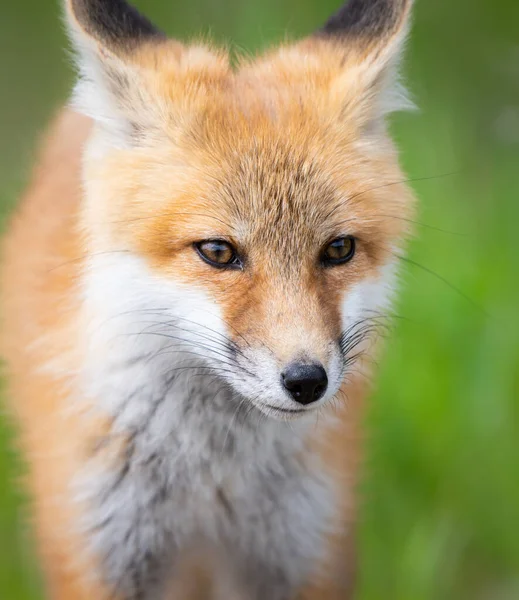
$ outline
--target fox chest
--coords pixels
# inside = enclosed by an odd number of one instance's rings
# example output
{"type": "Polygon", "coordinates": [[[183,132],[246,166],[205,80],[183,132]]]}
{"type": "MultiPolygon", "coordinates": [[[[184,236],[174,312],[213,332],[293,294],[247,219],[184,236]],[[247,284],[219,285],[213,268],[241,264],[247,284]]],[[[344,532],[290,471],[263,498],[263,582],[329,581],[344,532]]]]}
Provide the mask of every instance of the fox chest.
{"type": "MultiPolygon", "coordinates": [[[[290,598],[318,566],[326,549],[326,535],[335,511],[335,497],[332,482],[324,473],[317,460],[301,461],[300,452],[287,440],[263,431],[237,427],[229,430],[229,419],[215,414],[208,422],[196,419],[179,430],[166,428],[157,413],[157,431],[151,425],[133,433],[120,461],[84,475],[82,485],[87,495],[89,510],[84,520],[91,549],[100,560],[102,580],[122,599],[130,600],[158,598],[183,556],[201,544],[216,548],[225,558],[223,567],[253,599],[283,600],[290,598]]],[[[216,572],[212,573],[216,581],[223,574],[216,572]]]]}

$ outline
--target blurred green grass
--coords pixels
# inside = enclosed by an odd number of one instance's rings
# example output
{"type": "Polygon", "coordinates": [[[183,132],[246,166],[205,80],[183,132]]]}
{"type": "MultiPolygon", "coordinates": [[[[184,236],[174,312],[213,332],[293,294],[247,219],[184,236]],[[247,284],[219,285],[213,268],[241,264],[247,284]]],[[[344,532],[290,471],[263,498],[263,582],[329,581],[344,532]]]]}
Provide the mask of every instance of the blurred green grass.
{"type": "MultiPolygon", "coordinates": [[[[405,70],[420,113],[396,117],[393,129],[402,151],[402,159],[420,199],[420,212],[408,263],[403,263],[402,292],[395,313],[396,330],[388,344],[368,418],[368,469],[361,491],[363,498],[359,600],[510,600],[519,598],[519,224],[519,4],[514,0],[419,0],[405,70]]],[[[67,95],[73,80],[56,3],[22,0],[2,5],[0,24],[0,178],[0,206],[6,215],[26,182],[36,140],[48,119],[67,95]]],[[[202,33],[220,41],[232,38],[238,48],[255,49],[282,38],[286,30],[299,35],[310,31],[338,6],[333,0],[250,0],[194,0],[183,5],[163,0],[142,0],[136,3],[173,35],[183,38],[202,33]]],[[[12,449],[9,423],[0,424],[0,599],[35,600],[41,597],[23,499],[17,485],[22,466],[12,449]]]]}

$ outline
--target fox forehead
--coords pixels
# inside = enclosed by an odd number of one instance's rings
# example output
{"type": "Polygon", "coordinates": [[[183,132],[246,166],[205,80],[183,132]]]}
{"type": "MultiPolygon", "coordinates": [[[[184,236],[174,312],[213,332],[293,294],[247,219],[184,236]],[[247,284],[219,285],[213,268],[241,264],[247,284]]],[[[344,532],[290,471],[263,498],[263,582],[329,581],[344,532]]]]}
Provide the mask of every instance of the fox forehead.
{"type": "MultiPolygon", "coordinates": [[[[307,111],[295,98],[293,111],[280,115],[273,106],[240,100],[241,109],[227,100],[227,93],[222,98],[215,95],[214,102],[189,119],[181,132],[177,131],[166,138],[126,150],[113,151],[89,173],[102,189],[99,198],[104,200],[101,209],[111,211],[114,216],[106,221],[120,225],[121,233],[135,234],[148,244],[172,248],[171,244],[219,236],[228,237],[247,246],[268,243],[271,250],[279,249],[294,256],[312,250],[338,235],[353,234],[383,246],[406,231],[403,218],[409,209],[409,195],[401,181],[402,177],[390,143],[378,140],[376,144],[356,134],[345,135],[346,124],[325,119],[311,108],[307,111]]],[[[381,251],[373,246],[374,254],[381,251]]]]}

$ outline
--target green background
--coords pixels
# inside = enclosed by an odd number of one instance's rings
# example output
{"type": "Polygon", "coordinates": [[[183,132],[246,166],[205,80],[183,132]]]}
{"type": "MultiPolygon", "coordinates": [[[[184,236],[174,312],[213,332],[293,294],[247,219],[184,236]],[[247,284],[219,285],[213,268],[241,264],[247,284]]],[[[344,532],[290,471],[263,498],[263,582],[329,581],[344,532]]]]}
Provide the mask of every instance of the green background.
{"type": "MultiPolygon", "coordinates": [[[[402,159],[420,199],[420,216],[408,263],[403,264],[402,291],[397,308],[396,330],[388,344],[367,424],[369,461],[363,488],[359,598],[365,600],[506,600],[519,599],[519,235],[519,3],[515,0],[418,0],[405,70],[419,113],[396,116],[393,129],[402,151],[402,159]]],[[[3,0],[0,14],[0,203],[6,215],[26,182],[36,139],[52,115],[68,95],[73,78],[56,0],[3,0]]],[[[183,39],[201,32],[248,50],[282,39],[287,31],[294,35],[307,34],[338,6],[333,0],[192,0],[184,3],[161,0],[142,0],[136,3],[169,33],[183,39]]],[[[11,449],[9,427],[4,421],[0,436],[0,598],[8,600],[36,599],[42,596],[32,551],[31,535],[17,482],[21,466],[11,449]]]]}

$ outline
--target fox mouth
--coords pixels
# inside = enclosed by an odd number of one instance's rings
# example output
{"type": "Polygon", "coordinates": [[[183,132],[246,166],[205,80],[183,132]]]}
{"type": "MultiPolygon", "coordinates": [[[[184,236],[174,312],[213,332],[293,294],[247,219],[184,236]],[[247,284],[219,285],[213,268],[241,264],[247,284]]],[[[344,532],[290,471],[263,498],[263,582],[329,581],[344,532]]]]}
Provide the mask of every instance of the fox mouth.
{"type": "Polygon", "coordinates": [[[299,415],[302,415],[306,413],[312,412],[312,410],[304,409],[290,409],[278,407],[268,404],[262,404],[257,408],[265,413],[270,417],[283,416],[286,418],[293,418],[299,415]]]}

